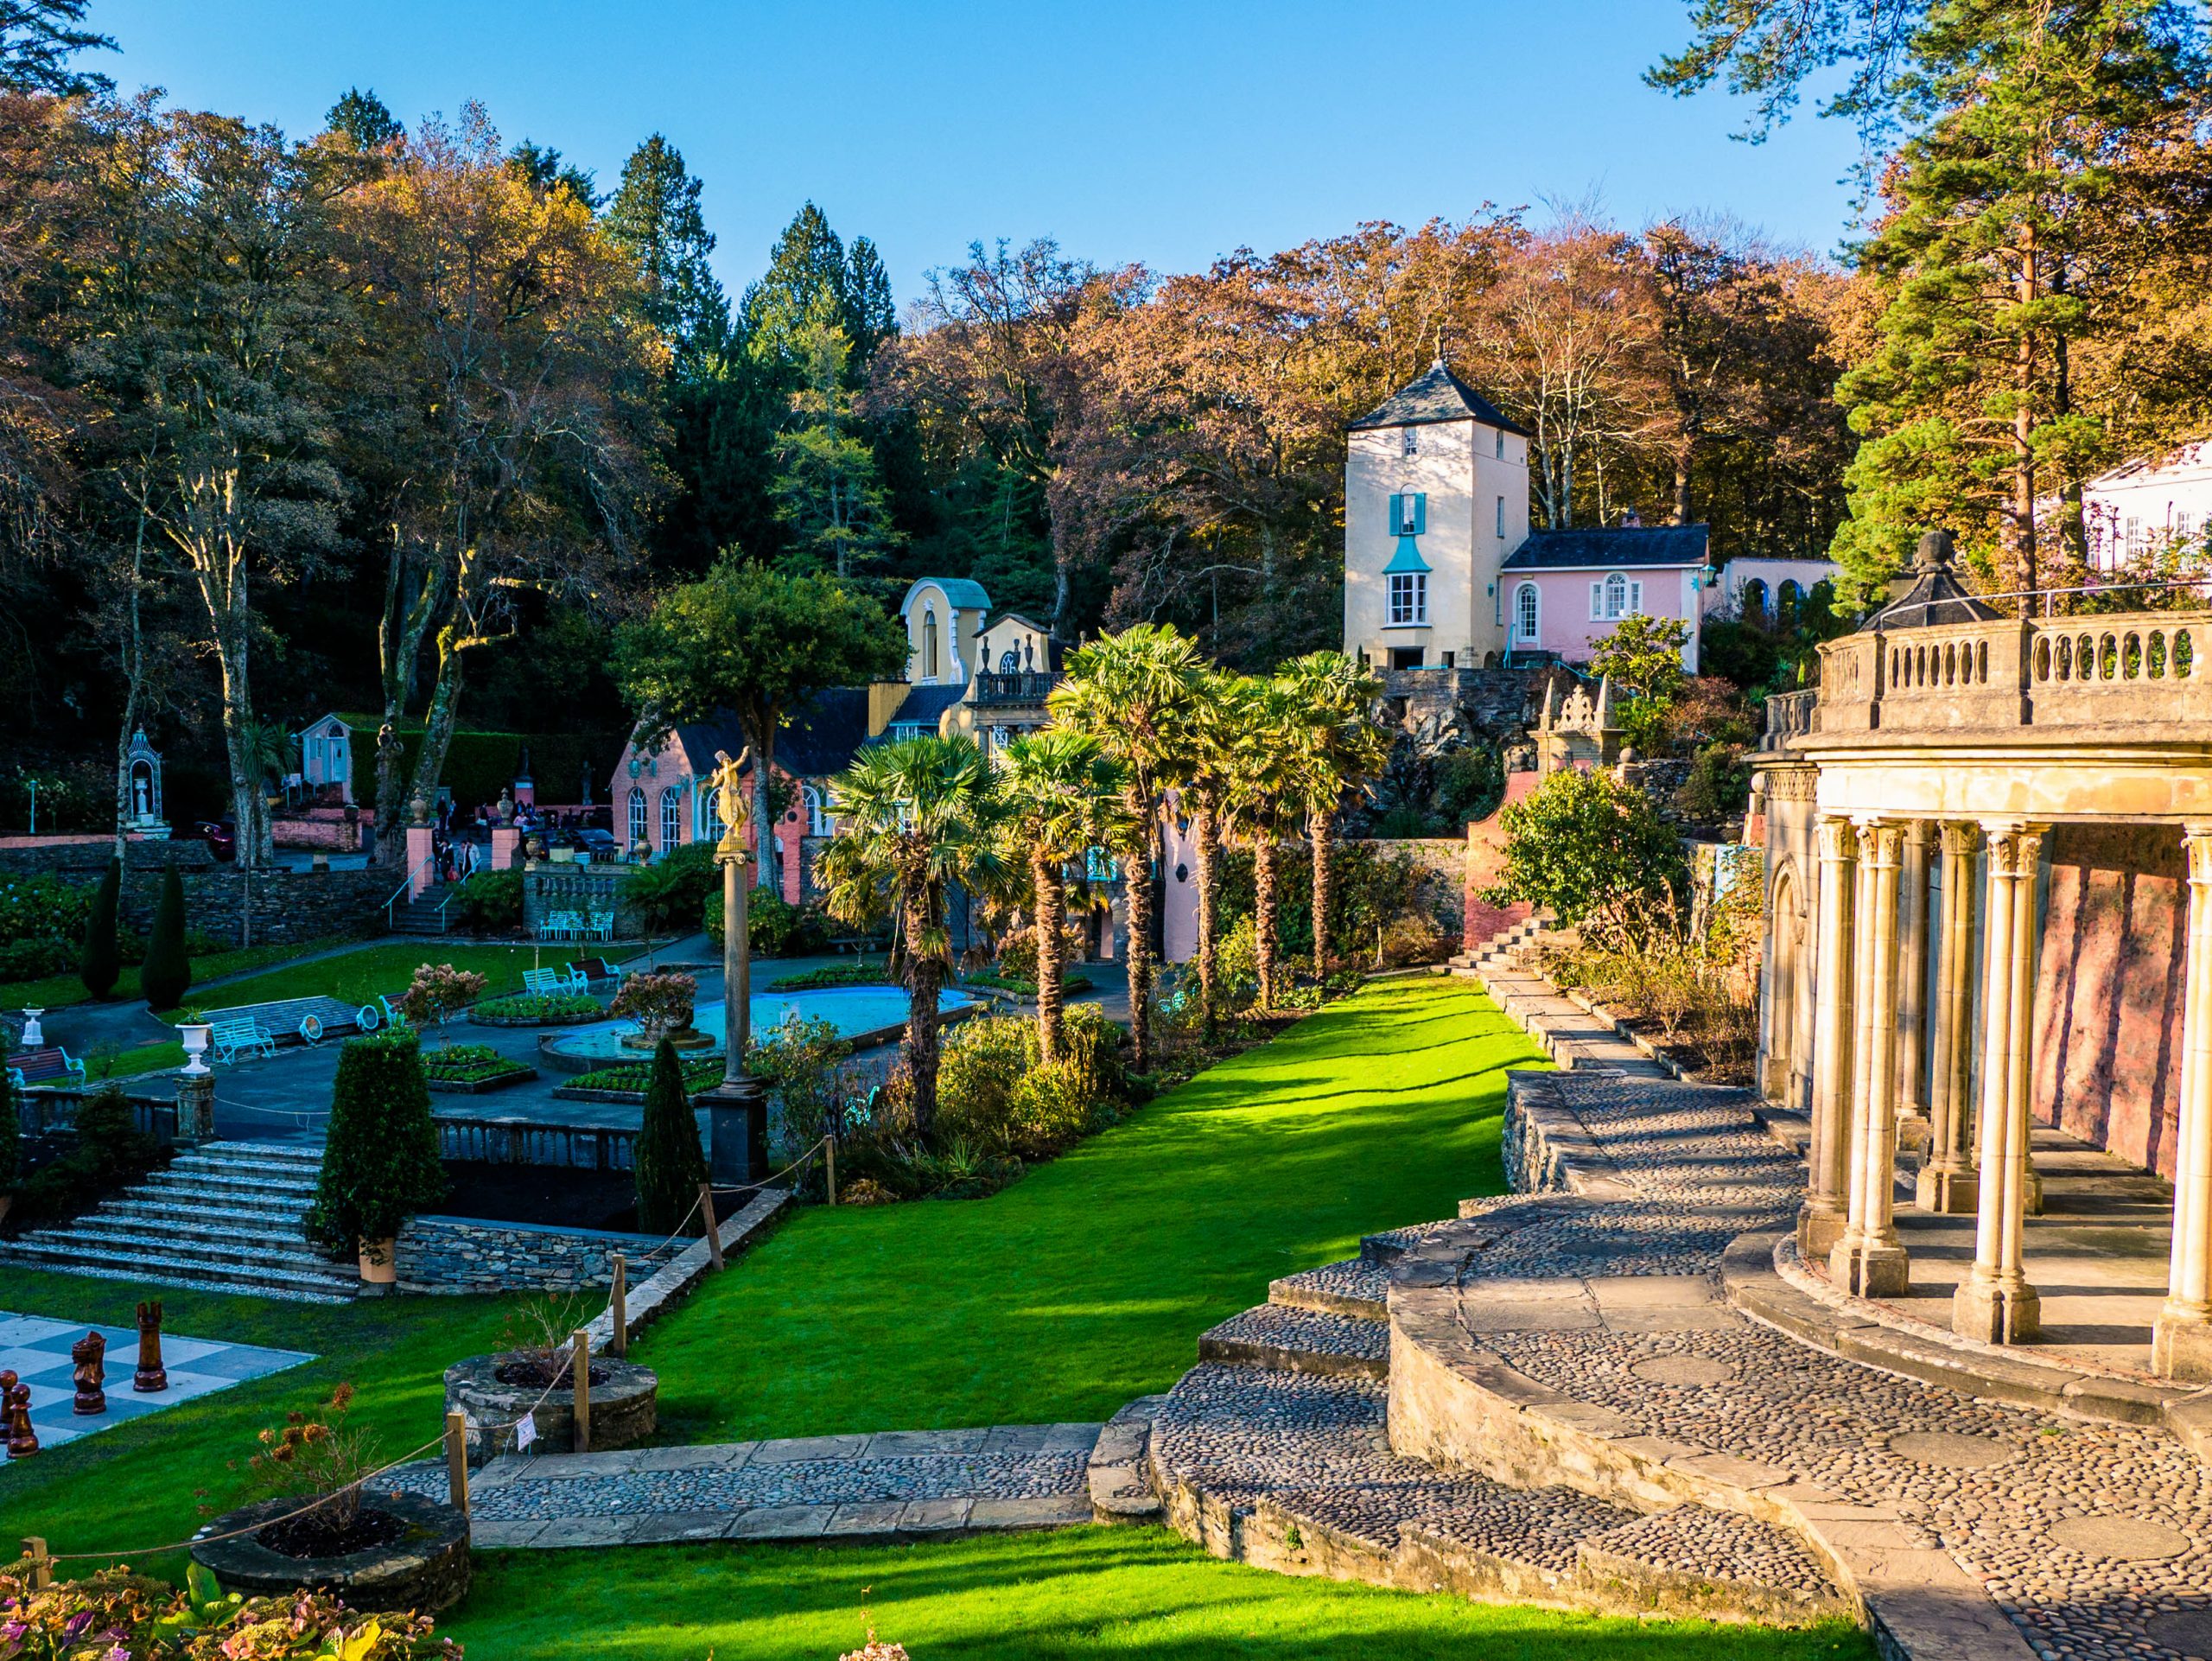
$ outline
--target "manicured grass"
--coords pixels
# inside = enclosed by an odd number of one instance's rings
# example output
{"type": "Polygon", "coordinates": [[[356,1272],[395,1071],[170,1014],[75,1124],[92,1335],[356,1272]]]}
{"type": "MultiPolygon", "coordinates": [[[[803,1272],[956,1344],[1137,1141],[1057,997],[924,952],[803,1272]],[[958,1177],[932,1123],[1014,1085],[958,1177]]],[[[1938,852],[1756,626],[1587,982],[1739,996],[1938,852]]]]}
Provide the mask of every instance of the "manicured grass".
{"type": "MultiPolygon", "coordinates": [[[[191,959],[195,984],[219,977],[277,964],[344,943],[335,939],[298,943],[271,945],[202,954],[191,959]]],[[[61,1009],[89,1002],[89,996],[79,977],[75,972],[33,981],[0,982],[0,1008],[18,1009],[28,1005],[45,1009],[61,1009]]],[[[138,965],[124,966],[108,1002],[134,1002],[141,997],[138,965]]]]}
{"type": "MultiPolygon", "coordinates": [[[[586,954],[584,949],[569,945],[492,945],[427,939],[418,940],[384,941],[341,955],[279,970],[202,994],[198,989],[188,996],[188,1005],[207,1009],[325,995],[351,1004],[372,1003],[379,994],[396,998],[409,987],[416,967],[424,964],[447,964],[486,976],[486,996],[520,990],[523,971],[541,967],[557,967],[586,954]]],[[[618,947],[608,959],[618,962],[628,952],[618,947]]]]}
{"type": "Polygon", "coordinates": [[[156,1041],[124,1049],[101,1046],[86,1055],[87,1082],[127,1079],[161,1070],[182,1067],[186,1059],[181,1041],[156,1041]]]}
{"type": "Polygon", "coordinates": [[[1270,1278],[1355,1253],[1361,1233],[1454,1214],[1459,1199],[1501,1188],[1497,1143],[1507,1068],[1537,1062],[1529,1041],[1465,983],[1423,978],[1379,983],[1304,1020],[1277,1040],[1201,1074],[1115,1128],[987,1200],[802,1212],[731,1274],[715,1279],[640,1343],[641,1359],[661,1370],[663,1433],[690,1441],[1106,1417],[1135,1397],[1167,1388],[1193,1361],[1198,1333],[1266,1296],[1270,1278]]]}
{"type": "Polygon", "coordinates": [[[1292,1578],[1214,1560],[1162,1530],[1094,1528],[898,1548],[666,1548],[591,1553],[505,1553],[480,1556],[472,1597],[440,1629],[462,1641],[470,1661],[707,1661],[827,1660],[860,1648],[871,1621],[882,1641],[903,1643],[917,1661],[1118,1657],[1123,1661],[1417,1661],[1454,1656],[1503,1661],[1789,1661],[1872,1657],[1872,1645],[1854,1629],[1837,1624],[1802,1633],[1685,1622],[1649,1623],[1470,1603],[1446,1594],[1414,1595],[1319,1579],[1292,1578]]]}

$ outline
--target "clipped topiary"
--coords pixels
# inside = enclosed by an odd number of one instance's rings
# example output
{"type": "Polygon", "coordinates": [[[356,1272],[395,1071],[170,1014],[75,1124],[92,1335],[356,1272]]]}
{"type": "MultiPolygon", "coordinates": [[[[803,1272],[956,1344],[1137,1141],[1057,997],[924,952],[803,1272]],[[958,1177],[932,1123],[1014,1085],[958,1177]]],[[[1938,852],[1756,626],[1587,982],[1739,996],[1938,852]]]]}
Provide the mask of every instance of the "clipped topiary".
{"type": "MultiPolygon", "coordinates": [[[[449,1188],[442,1165],[416,1034],[404,1030],[351,1039],[341,1052],[316,1198],[306,1220],[308,1236],[339,1257],[394,1238],[408,1217],[442,1200],[449,1188]]],[[[364,1253],[365,1261],[389,1267],[389,1259],[364,1253]]]]}
{"type": "Polygon", "coordinates": [[[12,1079],[5,1068],[0,1068],[0,1198],[11,1194],[22,1174],[21,1135],[17,1104],[12,1079]]]}
{"type": "Polygon", "coordinates": [[[121,861],[111,858],[97,889],[87,920],[79,963],[80,979],[92,998],[104,1000],[111,994],[119,977],[120,963],[117,929],[121,861]]]}
{"type": "Polygon", "coordinates": [[[687,1219],[707,1174],[693,1111],[675,1047],[664,1037],[657,1047],[645,1096],[640,1131],[634,1149],[633,1161],[640,1231],[655,1235],[672,1232],[687,1219]]]}
{"type": "Polygon", "coordinates": [[[154,917],[147,952],[141,971],[141,988],[149,1009],[159,1011],[179,1008],[191,983],[192,973],[185,941],[185,904],[181,879],[173,862],[166,867],[154,917]]]}

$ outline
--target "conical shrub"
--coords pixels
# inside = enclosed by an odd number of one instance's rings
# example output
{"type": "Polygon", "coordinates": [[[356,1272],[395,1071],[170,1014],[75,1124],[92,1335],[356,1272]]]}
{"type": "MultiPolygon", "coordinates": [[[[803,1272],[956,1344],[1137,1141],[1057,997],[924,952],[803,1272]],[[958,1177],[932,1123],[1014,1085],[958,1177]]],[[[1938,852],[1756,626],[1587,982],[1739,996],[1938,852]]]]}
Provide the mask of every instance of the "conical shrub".
{"type": "Polygon", "coordinates": [[[308,1234],[337,1256],[352,1254],[361,1242],[395,1238],[407,1218],[443,1199],[449,1187],[439,1157],[437,1137],[416,1034],[401,1030],[348,1040],[341,1052],[316,1198],[308,1219],[308,1234]]]}
{"type": "Polygon", "coordinates": [[[157,1011],[179,1009],[191,983],[192,973],[185,941],[185,901],[181,877],[173,862],[166,867],[155,912],[147,953],[141,971],[141,989],[149,1009],[157,1011]]]}
{"type": "Polygon", "coordinates": [[[656,1049],[644,1102],[641,1126],[632,1157],[640,1231],[657,1235],[673,1232],[685,1219],[707,1175],[695,1117],[677,1050],[664,1037],[656,1049]]]}
{"type": "Polygon", "coordinates": [[[22,1177],[22,1155],[20,1126],[16,1093],[11,1076],[4,1067],[0,1067],[0,1196],[10,1195],[22,1177]]]}
{"type": "Polygon", "coordinates": [[[121,861],[111,858],[93,898],[80,957],[80,979],[92,999],[105,999],[111,994],[119,977],[120,966],[118,936],[118,915],[121,869],[121,861]]]}

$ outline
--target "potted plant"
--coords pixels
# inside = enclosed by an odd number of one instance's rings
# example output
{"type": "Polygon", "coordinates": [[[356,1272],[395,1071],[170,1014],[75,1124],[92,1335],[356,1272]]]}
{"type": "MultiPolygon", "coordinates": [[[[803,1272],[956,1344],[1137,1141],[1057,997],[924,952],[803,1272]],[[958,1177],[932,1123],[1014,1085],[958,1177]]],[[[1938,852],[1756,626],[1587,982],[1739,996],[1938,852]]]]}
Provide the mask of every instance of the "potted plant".
{"type": "Polygon", "coordinates": [[[308,1235],[336,1256],[358,1253],[364,1285],[389,1287],[396,1279],[393,1244],[407,1217],[442,1199],[447,1191],[416,1035],[412,1030],[388,1031],[347,1041],[341,1053],[316,1197],[307,1219],[308,1235]]]}
{"type": "Polygon", "coordinates": [[[383,1464],[373,1434],[348,1422],[354,1388],[342,1384],[313,1410],[289,1412],[281,1423],[263,1429],[245,1468],[255,1501],[209,1522],[192,1547],[192,1558],[233,1592],[253,1594],[308,1588],[333,1591],[351,1608],[367,1611],[439,1611],[463,1598],[470,1581],[468,1520],[464,1512],[448,1504],[409,1492],[371,1488],[367,1480],[383,1464]]]}
{"type": "Polygon", "coordinates": [[[655,1052],[664,1039],[671,1041],[680,1049],[711,1045],[712,1040],[690,1028],[696,999],[696,980],[692,975],[674,971],[643,971],[627,976],[607,1011],[613,1016],[636,1020],[639,1031],[622,1039],[624,1047],[655,1052]]]}
{"type": "MultiPolygon", "coordinates": [[[[518,1426],[526,1415],[531,1422],[531,1445],[546,1452],[575,1449],[573,1333],[589,1320],[589,1308],[581,1295],[543,1294],[528,1300],[505,1321],[501,1350],[463,1359],[444,1373],[446,1410],[467,1415],[472,1440],[485,1458],[518,1450],[518,1426]]],[[[638,1445],[650,1439],[657,1429],[658,1377],[653,1369],[603,1352],[588,1357],[589,1448],[602,1451],[638,1445]]]]}

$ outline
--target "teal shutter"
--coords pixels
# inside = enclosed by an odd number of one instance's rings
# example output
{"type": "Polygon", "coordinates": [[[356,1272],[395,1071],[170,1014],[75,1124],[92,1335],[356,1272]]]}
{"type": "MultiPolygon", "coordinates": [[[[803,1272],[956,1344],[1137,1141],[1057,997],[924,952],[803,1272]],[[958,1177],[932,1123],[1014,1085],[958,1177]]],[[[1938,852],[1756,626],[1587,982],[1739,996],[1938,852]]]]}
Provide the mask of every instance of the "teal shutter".
{"type": "Polygon", "coordinates": [[[1390,534],[1395,537],[1400,534],[1402,523],[1402,495],[1391,494],[1388,502],[1389,526],[1390,534]]]}
{"type": "Polygon", "coordinates": [[[1413,517],[1414,534],[1423,534],[1426,529],[1426,496],[1423,493],[1414,494],[1413,498],[1413,517]]]}

